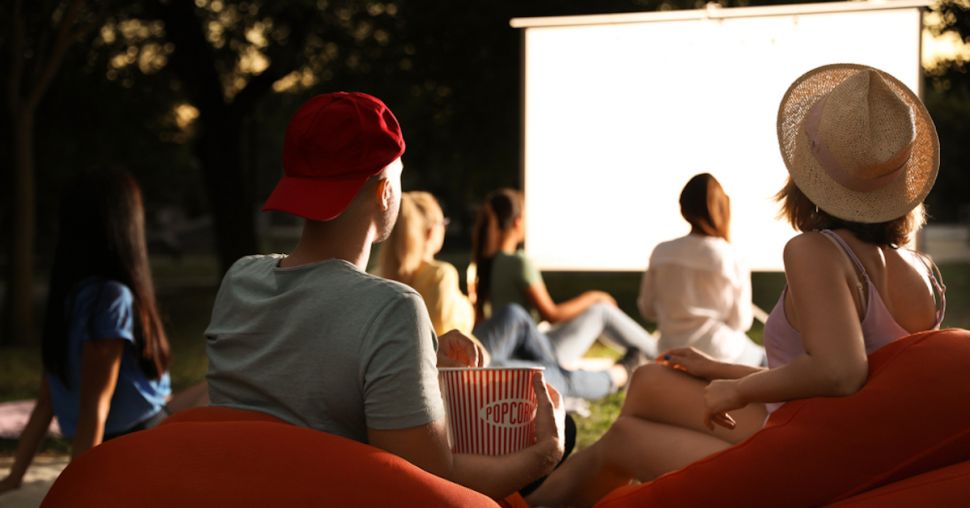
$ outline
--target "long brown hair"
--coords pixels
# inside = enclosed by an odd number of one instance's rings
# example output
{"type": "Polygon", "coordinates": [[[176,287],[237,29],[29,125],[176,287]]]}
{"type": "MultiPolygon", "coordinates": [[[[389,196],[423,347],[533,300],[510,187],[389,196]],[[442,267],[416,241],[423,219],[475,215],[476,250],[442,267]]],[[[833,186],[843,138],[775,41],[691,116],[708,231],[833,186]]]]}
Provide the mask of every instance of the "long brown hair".
{"type": "Polygon", "coordinates": [[[730,242],[730,199],[724,191],[717,179],[708,173],[701,173],[691,178],[683,189],[679,200],[682,216],[691,224],[693,232],[724,239],[730,242]]]}
{"type": "Polygon", "coordinates": [[[126,172],[106,171],[84,174],[67,187],[60,202],[59,230],[51,274],[42,345],[43,363],[46,370],[60,378],[65,385],[69,385],[68,360],[68,337],[71,306],[80,282],[94,276],[101,282],[115,281],[124,285],[132,292],[133,302],[135,345],[140,366],[148,378],[158,379],[166,372],[170,361],[170,349],[157,308],[145,241],[143,204],[139,185],[126,172]]]}
{"type": "Polygon", "coordinates": [[[475,304],[477,317],[484,316],[484,307],[486,302],[490,300],[492,262],[499,249],[499,240],[501,233],[513,227],[515,220],[522,216],[523,200],[521,192],[510,188],[503,188],[494,191],[487,195],[478,213],[473,231],[472,248],[472,261],[475,265],[475,304]]]}
{"type": "Polygon", "coordinates": [[[422,262],[422,258],[430,229],[438,223],[444,220],[444,215],[439,203],[429,192],[406,192],[402,196],[399,216],[388,238],[382,245],[379,257],[379,272],[383,277],[411,285],[422,262]]]}
{"type": "Polygon", "coordinates": [[[903,216],[892,220],[880,223],[862,223],[845,220],[833,216],[816,206],[795,184],[789,177],[784,187],[776,194],[775,199],[781,203],[780,217],[785,218],[796,230],[804,232],[826,229],[845,229],[850,231],[860,240],[871,244],[896,248],[909,242],[911,234],[919,229],[925,224],[926,218],[925,210],[922,203],[903,216]]]}

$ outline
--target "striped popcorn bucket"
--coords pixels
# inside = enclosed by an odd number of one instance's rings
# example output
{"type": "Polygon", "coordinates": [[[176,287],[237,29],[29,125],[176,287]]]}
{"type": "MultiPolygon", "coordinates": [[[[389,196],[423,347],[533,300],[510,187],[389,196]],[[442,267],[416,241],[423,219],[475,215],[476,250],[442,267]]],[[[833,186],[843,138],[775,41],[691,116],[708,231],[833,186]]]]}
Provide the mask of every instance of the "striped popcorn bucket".
{"type": "Polygon", "coordinates": [[[535,443],[536,395],[533,388],[533,377],[544,369],[542,367],[532,368],[439,368],[439,382],[446,409],[451,447],[454,452],[485,455],[502,455],[516,452],[535,443]]]}

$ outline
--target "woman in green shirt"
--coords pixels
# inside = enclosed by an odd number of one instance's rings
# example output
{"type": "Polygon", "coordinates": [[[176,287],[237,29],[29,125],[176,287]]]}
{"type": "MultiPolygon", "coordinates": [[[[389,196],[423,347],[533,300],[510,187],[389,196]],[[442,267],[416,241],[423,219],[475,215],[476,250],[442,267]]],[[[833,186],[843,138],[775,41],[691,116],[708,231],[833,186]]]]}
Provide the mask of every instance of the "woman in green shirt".
{"type": "Polygon", "coordinates": [[[603,335],[626,349],[625,362],[629,362],[631,356],[646,355],[649,359],[657,356],[657,340],[618,308],[614,297],[602,291],[587,291],[571,299],[557,303],[550,296],[538,269],[519,247],[524,240],[523,199],[520,191],[505,188],[494,191],[487,196],[478,216],[473,235],[473,262],[476,268],[475,283],[468,288],[475,301],[477,322],[481,322],[507,305],[516,304],[532,311],[533,315],[553,325],[548,334],[560,364],[572,369],[597,338],[603,335]]]}

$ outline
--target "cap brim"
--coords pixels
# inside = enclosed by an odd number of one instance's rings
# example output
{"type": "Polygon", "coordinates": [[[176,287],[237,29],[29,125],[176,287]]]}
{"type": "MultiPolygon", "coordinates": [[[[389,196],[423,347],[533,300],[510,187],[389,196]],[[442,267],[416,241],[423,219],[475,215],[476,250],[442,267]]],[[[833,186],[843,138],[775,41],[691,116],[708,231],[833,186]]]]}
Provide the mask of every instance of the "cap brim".
{"type": "Polygon", "coordinates": [[[279,211],[317,221],[328,221],[336,218],[344,211],[369,178],[369,176],[335,179],[314,179],[283,176],[263,206],[262,211],[279,211]]]}

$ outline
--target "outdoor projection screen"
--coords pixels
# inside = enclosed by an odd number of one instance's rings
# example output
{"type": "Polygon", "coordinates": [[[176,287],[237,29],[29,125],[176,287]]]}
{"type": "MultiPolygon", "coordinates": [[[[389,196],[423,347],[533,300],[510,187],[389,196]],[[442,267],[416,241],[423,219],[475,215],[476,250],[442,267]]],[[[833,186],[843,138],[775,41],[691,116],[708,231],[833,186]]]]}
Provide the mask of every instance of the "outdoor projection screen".
{"type": "Polygon", "coordinates": [[[732,200],[732,241],[754,271],[783,270],[782,250],[794,229],[777,218],[778,206],[772,197],[783,185],[787,175],[776,141],[776,109],[788,85],[807,70],[828,63],[861,63],[885,70],[919,93],[922,2],[899,0],[779,6],[573,17],[513,19],[511,26],[524,29],[524,112],[523,173],[527,252],[543,270],[614,271],[642,271],[655,244],[687,233],[689,228],[679,213],[678,197],[683,186],[694,173],[709,172],[719,179],[732,200]]]}

